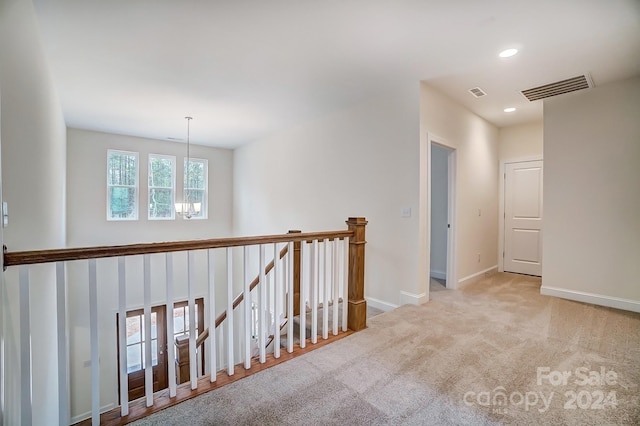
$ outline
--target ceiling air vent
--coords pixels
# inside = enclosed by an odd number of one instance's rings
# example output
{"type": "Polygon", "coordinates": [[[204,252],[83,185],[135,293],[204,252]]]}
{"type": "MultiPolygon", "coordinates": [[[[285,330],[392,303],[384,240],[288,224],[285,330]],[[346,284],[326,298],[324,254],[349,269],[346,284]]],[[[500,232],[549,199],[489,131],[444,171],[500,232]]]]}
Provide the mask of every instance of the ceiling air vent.
{"type": "Polygon", "coordinates": [[[478,87],[475,87],[468,90],[471,94],[477,98],[479,98],[485,96],[486,94],[482,89],[478,87]]]}
{"type": "Polygon", "coordinates": [[[593,87],[593,83],[588,75],[582,75],[549,84],[525,90],[521,92],[529,101],[533,101],[576,91],[593,87]]]}

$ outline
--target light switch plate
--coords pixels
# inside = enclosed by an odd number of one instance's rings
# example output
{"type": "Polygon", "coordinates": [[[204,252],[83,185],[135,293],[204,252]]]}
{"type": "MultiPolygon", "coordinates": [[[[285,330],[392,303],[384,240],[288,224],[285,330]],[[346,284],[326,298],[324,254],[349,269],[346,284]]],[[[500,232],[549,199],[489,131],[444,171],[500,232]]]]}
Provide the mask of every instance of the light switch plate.
{"type": "Polygon", "coordinates": [[[7,202],[2,202],[2,209],[3,227],[9,226],[8,225],[8,206],[7,202]]]}

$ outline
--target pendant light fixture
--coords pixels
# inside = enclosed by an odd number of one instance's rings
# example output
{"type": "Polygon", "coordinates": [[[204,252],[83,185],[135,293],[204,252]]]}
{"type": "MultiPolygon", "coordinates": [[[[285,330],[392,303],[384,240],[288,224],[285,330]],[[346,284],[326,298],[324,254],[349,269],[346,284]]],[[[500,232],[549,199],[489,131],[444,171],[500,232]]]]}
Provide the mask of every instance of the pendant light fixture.
{"type": "Polygon", "coordinates": [[[191,195],[188,186],[191,177],[190,156],[190,122],[193,118],[188,116],[184,118],[187,120],[187,153],[185,165],[186,169],[184,174],[185,178],[183,185],[184,190],[183,193],[183,203],[175,203],[175,209],[176,213],[181,214],[187,219],[191,219],[195,215],[199,214],[201,209],[201,203],[194,203],[191,199],[191,195]]]}

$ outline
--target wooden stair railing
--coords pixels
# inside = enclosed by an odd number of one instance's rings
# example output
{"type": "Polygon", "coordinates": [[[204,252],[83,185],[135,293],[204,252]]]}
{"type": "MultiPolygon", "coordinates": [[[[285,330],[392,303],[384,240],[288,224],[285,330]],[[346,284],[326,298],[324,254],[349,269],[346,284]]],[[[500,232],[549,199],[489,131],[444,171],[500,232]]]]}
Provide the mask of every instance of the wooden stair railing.
{"type": "MultiPolygon", "coordinates": [[[[349,259],[350,265],[353,265],[349,272],[349,301],[348,326],[350,330],[358,331],[366,327],[366,301],[364,297],[364,263],[365,227],[368,222],[363,218],[350,218],[346,223],[354,235],[350,242],[349,259]],[[353,309],[355,314],[350,314],[353,309]]],[[[178,384],[188,381],[190,364],[188,348],[188,339],[176,338],[176,364],[178,384]]],[[[301,269],[300,265],[301,259],[301,241],[294,241],[293,271],[294,289],[294,315],[300,315],[300,279],[301,269]]],[[[196,348],[200,348],[209,336],[210,330],[207,328],[197,336],[196,348]]],[[[216,330],[227,317],[226,309],[216,318],[215,326],[216,330]]],[[[234,311],[244,299],[244,293],[240,293],[234,300],[232,304],[234,311]]],[[[259,276],[256,276],[249,286],[250,292],[259,284],[259,276]]],[[[265,276],[274,268],[274,259],[265,268],[265,276]]],[[[281,259],[288,254],[288,245],[280,251],[279,258],[281,259]]],[[[299,230],[290,230],[289,234],[302,232],[299,230]]],[[[267,345],[271,343],[272,335],[267,340],[267,345]]]]}
{"type": "Polygon", "coordinates": [[[322,240],[326,238],[342,238],[347,237],[352,238],[354,234],[353,230],[343,230],[302,233],[291,235],[294,233],[245,237],[236,237],[196,240],[135,244],[115,246],[106,246],[71,248],[52,249],[28,251],[12,252],[5,248],[3,254],[3,265],[5,269],[12,266],[50,263],[81,260],[163,253],[203,250],[209,249],[238,247],[264,244],[307,241],[312,240],[322,240]]]}
{"type": "MultiPolygon", "coordinates": [[[[175,341],[176,349],[176,368],[179,385],[189,380],[190,363],[189,354],[189,343],[188,338],[181,338],[184,336],[178,336],[175,341]]],[[[210,333],[208,326],[197,336],[196,343],[196,348],[200,348],[204,344],[210,333]]],[[[214,327],[217,329],[227,317],[227,311],[225,310],[216,318],[214,327]]],[[[244,293],[240,293],[234,300],[232,304],[234,311],[244,299],[244,293]]],[[[249,285],[249,291],[252,291],[260,283],[258,275],[249,285]]],[[[286,246],[279,252],[279,259],[284,258],[288,252],[288,246],[286,246]]],[[[274,268],[274,259],[265,268],[265,276],[274,268]]],[[[297,281],[298,294],[299,292],[299,281],[297,281]]],[[[301,232],[299,231],[289,231],[292,232],[301,232]]]]}
{"type": "MultiPolygon", "coordinates": [[[[13,267],[22,266],[19,276],[20,289],[28,294],[30,282],[28,265],[56,263],[56,283],[58,295],[66,285],[65,268],[68,261],[89,260],[89,304],[91,312],[97,312],[96,287],[96,262],[91,260],[108,258],[147,255],[162,253],[181,252],[281,243],[293,243],[293,276],[295,307],[300,308],[300,279],[301,241],[319,241],[349,238],[347,279],[348,305],[348,329],[344,334],[334,336],[334,340],[366,327],[366,302],[364,298],[364,264],[366,219],[361,217],[352,217],[347,220],[348,230],[303,233],[299,231],[284,234],[155,243],[55,249],[13,252],[3,247],[3,270],[13,267]]],[[[110,424],[123,424],[146,416],[167,406],[178,403],[226,383],[246,377],[248,370],[234,376],[218,373],[220,378],[228,377],[213,384],[208,378],[197,381],[197,390],[185,383],[179,386],[179,395],[170,398],[167,390],[154,397],[147,392],[146,398],[127,402],[127,414],[123,414],[124,408],[118,407],[100,416],[100,399],[99,384],[100,370],[92,367],[90,381],[99,390],[91,394],[91,419],[85,420],[83,424],[102,422],[110,424]]],[[[297,343],[295,353],[284,353],[278,360],[272,357],[268,364],[257,364],[254,372],[287,360],[332,341],[328,339],[309,347],[297,343]]],[[[68,371],[68,352],[64,352],[66,335],[63,328],[58,327],[58,352],[64,354],[58,361],[59,371],[68,371]]],[[[92,320],[91,358],[92,366],[99,365],[99,356],[97,340],[97,320],[92,320]]],[[[28,340],[29,324],[20,329],[20,356],[26,359],[35,356],[23,342],[28,340]]],[[[25,390],[32,384],[31,371],[23,365],[20,369],[25,390]]],[[[31,398],[21,397],[19,403],[21,412],[32,412],[31,398]]],[[[61,377],[59,392],[68,398],[70,390],[61,377]]],[[[61,418],[69,418],[69,407],[60,404],[61,418]]],[[[226,318],[227,311],[216,318],[215,327],[219,326],[226,318]]],[[[231,310],[239,305],[244,298],[241,294],[232,303],[231,310]]],[[[62,314],[57,318],[65,318],[66,305],[58,300],[58,308],[62,307],[62,314]]],[[[202,345],[208,335],[202,334],[198,337],[198,344],[202,345]]],[[[24,302],[21,297],[19,309],[23,309],[24,302]]],[[[27,313],[29,308],[28,299],[25,299],[27,313]]],[[[260,284],[258,279],[251,287],[260,284]]]]}

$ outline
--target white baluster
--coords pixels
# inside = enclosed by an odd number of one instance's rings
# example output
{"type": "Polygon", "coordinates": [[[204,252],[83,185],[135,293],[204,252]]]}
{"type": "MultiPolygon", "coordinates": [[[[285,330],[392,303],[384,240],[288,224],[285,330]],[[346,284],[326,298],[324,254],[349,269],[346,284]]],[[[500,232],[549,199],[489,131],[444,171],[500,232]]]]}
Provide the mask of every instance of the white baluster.
{"type": "Polygon", "coordinates": [[[22,264],[19,268],[19,289],[20,315],[20,355],[22,362],[20,363],[21,375],[21,382],[20,402],[21,408],[21,423],[24,425],[32,425],[32,419],[31,380],[31,350],[30,327],[30,289],[29,266],[22,264]]]}
{"type": "Polygon", "coordinates": [[[315,344],[317,343],[318,325],[318,301],[319,279],[319,253],[318,240],[313,240],[311,251],[310,271],[311,271],[310,283],[311,287],[310,291],[311,307],[311,343],[315,344]]]}
{"type": "Polygon", "coordinates": [[[349,265],[349,238],[345,237],[342,244],[343,252],[343,260],[342,264],[343,278],[342,282],[343,298],[343,307],[342,328],[345,333],[348,329],[348,287],[349,265]]]}
{"type": "MultiPolygon", "coordinates": [[[[309,268],[308,263],[306,266],[303,260],[306,255],[307,250],[306,247],[308,246],[306,242],[302,240],[301,245],[301,272],[300,295],[299,335],[300,339],[300,347],[305,349],[306,345],[306,306],[307,292],[308,288],[303,281],[302,277],[306,276],[306,269],[309,268]]],[[[292,259],[292,264],[293,262],[293,256],[292,259]]]]}
{"type": "Polygon", "coordinates": [[[129,412],[128,385],[127,359],[126,320],[126,280],[125,257],[118,257],[118,285],[119,303],[118,318],[119,358],[120,369],[119,373],[120,381],[120,390],[121,416],[126,416],[129,412]]]}
{"type": "Polygon", "coordinates": [[[92,425],[96,426],[100,424],[100,396],[99,392],[100,386],[99,346],[98,325],[97,283],[96,259],[91,259],[88,261],[89,271],[89,302],[90,324],[90,340],[91,362],[91,391],[92,425]]]}
{"type": "MultiPolygon", "coordinates": [[[[223,367],[224,359],[225,354],[227,350],[225,345],[225,341],[224,328],[221,324],[216,330],[217,335],[216,340],[218,343],[218,351],[217,358],[220,369],[223,367]]],[[[215,370],[218,371],[217,365],[215,370]]]]}
{"type": "Polygon", "coordinates": [[[143,293],[144,305],[144,333],[145,339],[144,343],[145,355],[145,386],[146,406],[150,408],[153,404],[153,377],[152,354],[152,348],[151,343],[152,339],[151,318],[151,287],[150,264],[150,255],[148,254],[143,255],[144,275],[144,289],[143,293]]]}
{"type": "Polygon", "coordinates": [[[195,301],[194,293],[195,281],[195,264],[193,251],[188,251],[188,278],[187,282],[188,286],[189,327],[189,349],[190,371],[191,390],[197,389],[197,366],[196,337],[196,324],[195,301]]]}
{"type": "Polygon", "coordinates": [[[324,239],[323,245],[324,250],[323,263],[322,269],[323,273],[322,293],[323,297],[323,315],[322,338],[327,340],[328,336],[328,317],[330,309],[329,305],[330,273],[328,273],[328,267],[330,266],[329,239],[324,239]]]}
{"type": "Polygon", "coordinates": [[[56,262],[56,283],[57,305],[57,326],[58,348],[58,383],[59,405],[59,422],[66,425],[70,423],[69,379],[69,359],[68,342],[67,319],[67,294],[65,274],[65,262],[56,262]]]}
{"type": "Polygon", "coordinates": [[[267,303],[267,287],[268,285],[265,274],[265,249],[264,245],[259,245],[259,268],[260,266],[259,275],[259,309],[258,313],[259,323],[259,349],[260,363],[264,363],[266,360],[266,309],[268,308],[267,303]]]}
{"type": "Polygon", "coordinates": [[[332,242],[331,247],[331,254],[332,252],[331,261],[332,280],[333,287],[332,295],[333,309],[333,315],[332,334],[337,336],[338,332],[339,303],[339,289],[339,252],[338,247],[339,241],[336,237],[332,242]]]}
{"type": "Polygon", "coordinates": [[[208,275],[209,279],[208,283],[209,285],[208,289],[209,293],[208,301],[209,305],[209,343],[210,365],[210,382],[215,382],[217,377],[216,360],[216,330],[215,323],[216,319],[215,302],[215,278],[214,255],[213,250],[209,249],[208,252],[208,275]]]}
{"type": "Polygon", "coordinates": [[[293,353],[293,335],[294,299],[293,270],[294,248],[294,242],[288,242],[288,252],[285,258],[286,272],[286,285],[288,298],[287,303],[287,353],[293,353]]]}
{"type": "Polygon", "coordinates": [[[233,335],[234,332],[233,327],[233,269],[232,250],[229,246],[227,249],[227,313],[226,317],[227,327],[227,367],[228,375],[231,376],[234,374],[234,358],[233,335]]]}
{"type": "MultiPolygon", "coordinates": [[[[244,259],[243,263],[244,287],[243,293],[244,301],[244,314],[245,330],[244,349],[245,353],[244,358],[244,365],[245,369],[251,369],[251,356],[252,330],[253,326],[252,319],[252,300],[250,288],[249,261],[249,247],[244,245],[244,259]]],[[[227,318],[234,312],[227,312],[227,318]]]]}
{"type": "Polygon", "coordinates": [[[280,265],[280,258],[277,244],[273,243],[274,263],[274,269],[273,269],[275,289],[275,303],[273,327],[274,331],[274,358],[280,358],[280,322],[282,317],[281,313],[282,309],[282,281],[280,265]]]}
{"type": "Polygon", "coordinates": [[[172,253],[168,252],[165,256],[166,291],[166,298],[167,326],[166,334],[167,348],[166,355],[169,367],[168,372],[169,397],[175,397],[177,388],[176,373],[174,366],[175,364],[175,348],[174,325],[174,318],[173,314],[174,310],[174,287],[173,264],[173,258],[172,253]]]}

